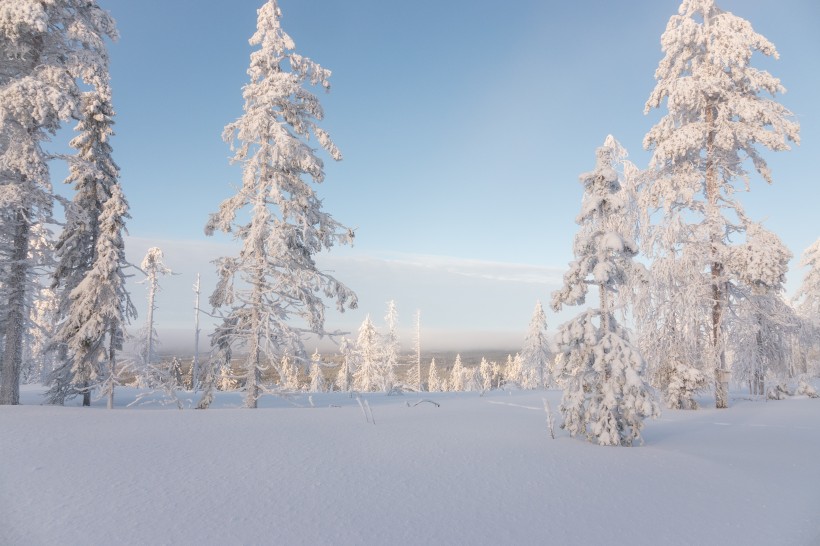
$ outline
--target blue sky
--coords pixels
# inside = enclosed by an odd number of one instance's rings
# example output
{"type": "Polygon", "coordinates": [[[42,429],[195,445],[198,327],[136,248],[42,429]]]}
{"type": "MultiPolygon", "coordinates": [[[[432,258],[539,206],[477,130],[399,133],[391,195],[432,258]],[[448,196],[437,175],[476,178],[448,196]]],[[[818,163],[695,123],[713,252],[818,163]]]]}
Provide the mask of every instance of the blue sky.
{"type": "MultiPolygon", "coordinates": [[[[578,175],[594,167],[594,151],[611,132],[642,168],[650,155],[641,149],[642,138],[661,113],[643,115],[643,105],[654,85],[653,73],[662,56],[659,40],[669,17],[677,11],[679,0],[553,2],[549,1],[421,0],[407,3],[379,0],[280,0],[283,26],[296,42],[296,51],[333,70],[329,95],[317,90],[327,115],[324,125],[346,157],[340,164],[326,158],[326,181],[319,190],[328,211],[358,233],[354,248],[336,249],[321,262],[360,295],[360,310],[342,315],[328,312],[329,326],[354,330],[368,312],[380,323],[388,300],[396,299],[407,345],[414,312],[421,309],[423,334],[429,345],[461,350],[497,345],[513,348],[522,341],[536,298],[548,302],[569,260],[581,194],[578,175]]],[[[194,275],[202,273],[204,296],[212,290],[215,276],[209,260],[235,251],[229,237],[204,237],[203,223],[240,182],[240,167],[228,165],[229,148],[221,139],[222,127],[242,114],[242,97],[259,0],[202,3],[194,0],[99,0],[117,20],[121,39],[110,47],[114,103],[118,114],[114,146],[123,186],[131,206],[129,258],[138,263],[148,246],[160,246],[176,276],[166,280],[158,300],[157,327],[168,349],[184,348],[192,334],[194,275]]],[[[718,5],[747,19],[778,47],[782,60],[756,59],[755,64],[780,77],[789,91],[780,100],[796,114],[802,126],[802,145],[789,153],[766,154],[776,178],[773,187],[753,178],[751,193],[740,196],[752,218],[764,220],[797,255],[820,235],[815,158],[820,157],[820,108],[816,105],[820,68],[820,4],[814,0],[722,0],[718,5]]],[[[144,320],[145,288],[136,284],[131,294],[141,311],[136,327],[144,320]]],[[[794,289],[802,276],[795,260],[788,285],[794,289]]],[[[551,329],[570,316],[547,314],[551,329]]]]}

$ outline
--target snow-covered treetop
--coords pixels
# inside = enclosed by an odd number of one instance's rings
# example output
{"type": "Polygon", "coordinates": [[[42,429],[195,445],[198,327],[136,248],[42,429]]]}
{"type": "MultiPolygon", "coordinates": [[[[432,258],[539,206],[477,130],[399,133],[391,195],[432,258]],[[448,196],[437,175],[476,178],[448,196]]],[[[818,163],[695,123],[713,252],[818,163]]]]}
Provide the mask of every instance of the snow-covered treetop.
{"type": "Polygon", "coordinates": [[[801,267],[810,267],[812,271],[817,271],[820,276],[820,237],[815,242],[806,249],[802,255],[800,263],[801,267]]]}
{"type": "Polygon", "coordinates": [[[563,288],[553,293],[552,307],[557,311],[564,305],[578,305],[584,303],[589,284],[597,284],[615,292],[615,285],[622,284],[627,276],[631,257],[637,254],[637,246],[631,238],[623,234],[621,219],[627,205],[627,197],[622,189],[616,165],[622,159],[619,144],[610,135],[602,146],[596,150],[596,170],[580,175],[580,181],[584,188],[581,211],[576,220],[581,227],[575,238],[574,245],[575,260],[565,275],[563,288]]]}
{"type": "Polygon", "coordinates": [[[91,163],[86,168],[95,166],[106,171],[99,174],[95,178],[106,179],[117,178],[119,170],[109,157],[112,151],[109,140],[113,133],[114,118],[115,114],[106,88],[103,93],[94,92],[84,93],[82,107],[82,116],[75,129],[79,134],[72,139],[69,144],[72,148],[76,149],[80,158],[91,163]]]}
{"type": "MultiPolygon", "coordinates": [[[[767,72],[748,66],[755,52],[776,58],[778,54],[773,44],[754,30],[749,22],[717,7],[713,0],[683,0],[678,15],[671,17],[660,41],[665,55],[655,73],[657,83],[645,106],[645,112],[659,108],[666,99],[668,113],[644,138],[644,147],[655,150],[650,167],[675,173],[662,188],[656,187],[655,201],[669,208],[673,202],[690,203],[701,189],[707,158],[703,153],[711,133],[720,183],[746,174],[742,165],[748,157],[766,182],[771,182],[771,173],[756,148],[757,144],[774,151],[787,150],[789,141],[799,143],[799,125],[787,109],[769,97],[786,91],[780,81],[767,72]]],[[[724,186],[723,193],[731,192],[724,186]]]]}
{"type": "Polygon", "coordinates": [[[252,81],[258,81],[265,78],[269,71],[275,71],[279,69],[278,63],[286,58],[290,61],[291,69],[302,79],[309,79],[312,85],[321,84],[325,89],[330,89],[329,79],[331,71],[323,68],[309,59],[303,57],[292,52],[295,48],[295,44],[291,38],[280,26],[281,11],[276,0],[270,0],[258,10],[257,32],[249,39],[250,45],[262,45],[261,50],[251,54],[251,65],[248,71],[252,81]],[[263,53],[274,53],[273,58],[263,53]]]}
{"type": "Polygon", "coordinates": [[[389,335],[394,335],[396,332],[398,324],[398,313],[396,304],[394,299],[388,302],[388,306],[386,314],[384,318],[388,329],[389,335]]]}
{"type": "MultiPolygon", "coordinates": [[[[112,196],[113,186],[117,185],[119,169],[111,157],[112,151],[109,141],[112,134],[113,117],[114,113],[108,98],[95,92],[86,92],[83,96],[83,116],[75,128],[79,134],[71,140],[70,146],[77,150],[76,155],[68,156],[69,174],[64,183],[74,183],[76,192],[72,202],[67,209],[65,226],[55,246],[55,253],[59,260],[54,271],[54,287],[62,284],[64,297],[61,302],[61,312],[67,312],[68,295],[86,274],[94,261],[102,209],[112,196]]],[[[126,205],[123,217],[128,218],[126,205]]]]}
{"type": "MultiPolygon", "coordinates": [[[[279,21],[281,13],[276,0],[269,0],[258,12],[257,30],[249,42],[262,47],[252,53],[249,73],[251,80],[243,89],[245,115],[226,126],[222,136],[234,149],[233,163],[243,163],[243,185],[235,195],[223,201],[218,212],[211,215],[205,227],[206,235],[216,231],[233,232],[246,242],[240,260],[256,259],[263,254],[277,258],[269,265],[289,271],[315,271],[317,279],[291,279],[294,286],[310,282],[321,286],[326,295],[337,298],[337,309],[356,306],[355,295],[329,276],[317,272],[312,256],[335,245],[352,243],[354,234],[321,209],[323,204],[308,181],[319,183],[324,180],[324,165],[308,142],[313,136],[336,161],[341,159],[340,153],[327,134],[318,125],[324,114],[317,97],[303,87],[307,83],[328,87],[329,71],[312,61],[295,53],[293,40],[282,30],[279,21]],[[253,219],[250,224],[236,225],[238,212],[251,206],[253,219]]],[[[311,304],[308,322],[318,328],[324,321],[319,307],[311,304]]],[[[230,300],[221,296],[212,302],[217,306],[230,300]]],[[[230,270],[239,265],[226,263],[230,270]]]]}
{"type": "MultiPolygon", "coordinates": [[[[321,146],[336,160],[341,160],[341,154],[327,134],[317,124],[325,115],[317,97],[303,87],[304,82],[329,88],[330,71],[309,59],[294,53],[295,43],[280,26],[281,12],[275,0],[269,0],[258,12],[257,31],[250,40],[250,45],[260,45],[260,49],[252,53],[248,73],[252,81],[244,87],[245,115],[224,128],[223,137],[235,151],[233,162],[247,161],[251,163],[245,170],[244,190],[256,189],[255,181],[261,173],[272,171],[278,174],[266,183],[270,188],[270,200],[279,207],[285,219],[299,215],[307,208],[318,210],[318,199],[300,177],[303,172],[317,182],[324,181],[323,163],[309,146],[297,137],[308,140],[314,135],[321,146]]],[[[224,203],[219,216],[213,215],[205,231],[215,230],[230,231],[230,224],[238,207],[251,201],[251,196],[240,192],[235,198],[224,203]]],[[[311,223],[319,222],[319,216],[306,219],[311,223]]]]}
{"type": "Polygon", "coordinates": [[[104,42],[105,37],[115,39],[117,35],[113,19],[92,0],[0,0],[0,85],[0,182],[5,188],[0,194],[0,206],[12,209],[25,209],[46,218],[51,212],[51,187],[47,164],[48,157],[39,146],[48,133],[55,134],[64,120],[81,118],[81,94],[78,81],[91,86],[98,92],[108,94],[108,58],[104,42]]]}
{"type": "Polygon", "coordinates": [[[0,85],[12,78],[46,72],[55,67],[64,67],[73,78],[78,78],[100,90],[108,86],[108,57],[104,41],[106,37],[116,41],[118,35],[113,18],[98,6],[96,0],[0,0],[0,48],[5,52],[0,62],[0,85]]]}
{"type": "Polygon", "coordinates": [[[149,276],[164,275],[172,273],[172,272],[164,263],[164,256],[162,250],[157,247],[150,247],[142,261],[140,266],[149,276]]]}

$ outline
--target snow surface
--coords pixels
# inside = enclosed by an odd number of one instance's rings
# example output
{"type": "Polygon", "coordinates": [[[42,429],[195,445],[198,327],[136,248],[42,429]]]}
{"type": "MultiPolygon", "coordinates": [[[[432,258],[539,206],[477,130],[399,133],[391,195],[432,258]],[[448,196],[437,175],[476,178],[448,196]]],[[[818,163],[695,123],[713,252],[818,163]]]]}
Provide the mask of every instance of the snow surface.
{"type": "Polygon", "coordinates": [[[781,401],[748,400],[737,392],[728,410],[665,411],[660,419],[646,421],[644,447],[603,447],[572,438],[559,429],[553,441],[548,433],[542,397],[558,408],[560,391],[493,391],[482,397],[477,393],[429,393],[399,396],[366,394],[376,425],[367,423],[356,399],[343,393],[317,394],[289,399],[263,397],[257,410],[244,409],[241,393],[218,393],[212,410],[196,411],[154,404],[124,408],[136,398],[137,390],[118,388],[115,410],[106,410],[102,399],[93,408],[40,406],[41,386],[23,386],[21,406],[0,406],[0,544],[20,546],[54,544],[523,544],[806,545],[820,543],[820,401],[799,397],[781,401]],[[438,401],[410,406],[423,398],[438,401]]]}

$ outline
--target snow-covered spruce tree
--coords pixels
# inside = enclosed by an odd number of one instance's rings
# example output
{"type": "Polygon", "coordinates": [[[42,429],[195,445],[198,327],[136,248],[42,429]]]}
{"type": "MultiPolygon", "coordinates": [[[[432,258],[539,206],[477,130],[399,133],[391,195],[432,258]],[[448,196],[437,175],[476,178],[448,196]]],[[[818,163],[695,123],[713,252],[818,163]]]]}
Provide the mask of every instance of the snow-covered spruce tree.
{"type": "MultiPolygon", "coordinates": [[[[66,398],[70,398],[82,392],[84,406],[90,404],[90,393],[87,386],[75,382],[73,356],[68,351],[68,342],[81,325],[80,321],[68,319],[71,314],[80,310],[72,307],[71,295],[91,269],[95,258],[96,240],[99,234],[99,218],[103,203],[110,194],[110,186],[117,181],[118,167],[112,162],[109,138],[113,132],[111,127],[113,114],[110,102],[95,94],[89,93],[84,95],[83,116],[75,129],[78,133],[69,144],[78,152],[69,161],[69,175],[65,182],[73,184],[75,192],[72,202],[66,208],[65,226],[55,245],[56,266],[53,273],[52,286],[58,297],[58,322],[60,326],[53,340],[54,351],[57,355],[57,368],[49,380],[50,390],[47,395],[48,403],[63,404],[66,398]],[[101,122],[94,118],[98,112],[102,117],[101,122]],[[74,324],[74,331],[69,330],[69,324],[74,324]]],[[[86,377],[96,373],[97,362],[79,363],[79,377],[86,377]]]]}
{"type": "Polygon", "coordinates": [[[291,358],[286,355],[282,357],[282,359],[278,368],[281,374],[280,381],[280,385],[283,390],[289,392],[296,392],[301,390],[299,378],[299,368],[291,358]]]}
{"type": "Polygon", "coordinates": [[[387,313],[385,317],[387,332],[384,342],[383,368],[382,379],[384,391],[389,393],[394,387],[396,383],[396,374],[395,370],[398,365],[398,359],[400,347],[398,332],[398,315],[395,301],[391,300],[388,304],[387,313]]]}
{"type": "MultiPolygon", "coordinates": [[[[233,384],[234,380],[232,365],[233,354],[230,342],[230,334],[235,324],[223,322],[217,325],[211,337],[212,353],[205,374],[201,377],[203,394],[194,408],[199,409],[207,409],[213,401],[215,394],[215,390],[226,390],[221,388],[222,378],[226,376],[233,384]]],[[[231,386],[231,390],[235,387],[231,386]]]]}
{"type": "Polygon", "coordinates": [[[482,379],[479,367],[475,366],[476,367],[464,367],[464,390],[468,392],[483,391],[482,383],[482,379]]]}
{"type": "Polygon", "coordinates": [[[535,388],[545,388],[550,383],[549,370],[549,364],[551,359],[550,342],[546,332],[547,326],[546,317],[540,299],[536,304],[530,323],[523,350],[521,354],[523,363],[526,370],[536,377],[535,388]]]}
{"type": "Polygon", "coordinates": [[[503,373],[501,365],[496,361],[491,361],[490,364],[493,380],[494,388],[500,388],[502,381],[503,377],[503,373]]]}
{"type": "Polygon", "coordinates": [[[207,235],[219,231],[235,234],[243,246],[239,256],[217,259],[219,281],[210,301],[214,308],[224,310],[229,345],[241,345],[246,356],[241,366],[244,375],[247,407],[256,407],[260,392],[261,370],[268,364],[277,366],[283,354],[307,362],[301,334],[312,332],[320,336],[328,335],[324,328],[325,306],[321,296],[333,299],[339,311],[356,307],[355,293],[316,266],[314,255],[337,244],[350,244],[354,234],[321,209],[322,204],[309,182],[321,183],[324,178],[323,163],[307,141],[312,135],[334,160],[341,160],[341,154],[329,137],[317,124],[324,116],[319,100],[305,88],[306,83],[329,89],[330,71],[294,52],[294,43],[280,26],[281,13],[276,0],[269,0],[258,11],[257,30],[249,42],[261,48],[251,54],[250,81],[244,88],[244,116],[225,127],[223,136],[235,152],[232,161],[243,165],[242,187],[237,194],[223,202],[218,213],[212,214],[205,228],[207,235]],[[247,223],[239,223],[238,213],[248,209],[251,217],[247,223]]]}
{"type": "Polygon", "coordinates": [[[29,256],[29,242],[33,225],[51,221],[53,198],[47,162],[49,158],[41,144],[55,134],[63,121],[80,116],[81,94],[78,81],[98,89],[107,83],[108,60],[103,37],[116,38],[115,21],[92,0],[56,0],[48,2],[29,0],[4,1],[0,13],[0,113],[0,231],[0,261],[8,265],[0,282],[3,300],[0,304],[0,337],[3,341],[0,363],[0,404],[19,404],[19,386],[24,334],[27,327],[26,301],[33,274],[29,256]]]}
{"type": "Polygon", "coordinates": [[[368,314],[359,329],[355,350],[356,360],[356,369],[353,374],[353,390],[360,392],[369,392],[381,389],[384,384],[380,359],[383,352],[378,334],[368,314]]]}
{"type": "Polygon", "coordinates": [[[740,181],[748,187],[747,159],[767,183],[772,181],[771,173],[759,151],[760,147],[775,151],[788,150],[788,141],[799,142],[799,127],[788,110],[771,98],[785,91],[779,80],[768,73],[749,66],[754,52],[778,58],[774,45],[753,30],[749,22],[717,7],[714,0],[683,0],[677,15],[671,18],[661,39],[664,55],[655,74],[657,83],[646,104],[645,112],[666,105],[667,113],[645,136],[644,147],[653,151],[648,180],[642,192],[645,205],[662,211],[662,224],[678,223],[687,225],[686,237],[672,240],[650,237],[642,250],[652,257],[675,255],[688,245],[700,259],[700,270],[705,270],[698,284],[708,286],[711,310],[701,328],[709,333],[707,352],[711,356],[715,382],[716,408],[728,407],[728,396],[721,376],[726,372],[725,340],[732,314],[727,308],[731,290],[728,264],[734,251],[730,238],[732,234],[744,232],[748,222],[735,195],[740,181]]]}
{"type": "Polygon", "coordinates": [[[171,378],[170,382],[175,386],[173,387],[180,389],[184,388],[185,384],[184,376],[180,359],[174,355],[169,365],[169,371],[171,378]]]}
{"type": "Polygon", "coordinates": [[[324,376],[322,360],[317,348],[311,358],[311,366],[309,376],[310,382],[309,391],[315,393],[323,392],[327,391],[327,383],[324,376]]]}
{"type": "Polygon", "coordinates": [[[451,369],[448,382],[448,390],[453,391],[460,392],[465,390],[465,385],[464,368],[460,354],[457,354],[452,368],[451,369]]]}
{"type": "Polygon", "coordinates": [[[427,390],[430,392],[439,392],[447,389],[443,387],[441,377],[440,377],[436,363],[435,358],[432,358],[429,367],[428,373],[427,390]]]}
{"type": "Polygon", "coordinates": [[[602,445],[631,445],[640,435],[644,418],[657,415],[658,409],[642,376],[645,365],[639,351],[629,342],[629,334],[616,320],[616,294],[627,279],[633,266],[632,259],[637,253],[635,243],[618,230],[619,217],[626,203],[613,163],[614,147],[606,145],[598,149],[595,170],[579,177],[584,189],[582,207],[577,222],[581,227],[573,242],[575,259],[564,276],[564,286],[553,294],[552,307],[557,312],[565,305],[584,305],[590,284],[597,287],[600,303],[599,309],[589,309],[560,327],[557,339],[559,349],[564,355],[556,369],[565,386],[560,410],[564,418],[562,426],[574,436],[580,434],[602,445]]]}
{"type": "Polygon", "coordinates": [[[352,388],[352,381],[354,361],[355,360],[354,349],[350,341],[346,338],[342,338],[339,347],[339,352],[341,361],[338,367],[335,383],[337,390],[344,392],[349,392],[352,388]]]}
{"type": "Polygon", "coordinates": [[[481,384],[482,390],[487,391],[491,390],[493,388],[494,382],[493,366],[489,363],[485,357],[482,357],[479,367],[479,371],[481,379],[481,384]]]}
{"type": "Polygon", "coordinates": [[[416,328],[415,335],[415,341],[414,346],[416,354],[415,362],[412,363],[406,373],[405,384],[410,388],[417,391],[422,391],[423,387],[421,359],[420,315],[420,310],[417,310],[415,324],[416,328]]]}
{"type": "Polygon", "coordinates": [[[159,361],[156,352],[158,345],[158,339],[154,324],[154,313],[157,309],[156,300],[157,293],[161,290],[159,280],[161,276],[172,274],[171,270],[165,265],[163,251],[157,247],[150,247],[139,266],[146,276],[144,281],[148,286],[146,323],[141,336],[141,358],[144,366],[149,369],[151,364],[159,361]]]}
{"type": "MultiPolygon", "coordinates": [[[[125,219],[129,218],[128,205],[118,183],[110,186],[110,196],[103,205],[99,220],[99,231],[96,241],[95,258],[91,269],[71,294],[70,313],[58,331],[56,339],[66,344],[71,364],[72,389],[84,396],[84,406],[92,384],[99,380],[102,395],[106,395],[109,410],[113,407],[114,388],[118,381],[119,374],[116,358],[117,352],[122,350],[126,326],[137,315],[126,287],[124,268],[128,265],[125,256],[123,233],[125,229],[125,219]]],[[[55,382],[49,396],[61,385],[55,382]]]]}
{"type": "Polygon", "coordinates": [[[68,183],[74,183],[76,191],[74,199],[66,214],[66,225],[56,247],[58,262],[53,279],[53,287],[60,294],[58,311],[61,319],[53,341],[61,361],[49,379],[50,389],[45,396],[50,403],[62,404],[67,396],[83,394],[83,405],[90,406],[90,393],[95,384],[103,383],[111,407],[113,403],[113,389],[117,383],[116,352],[122,348],[124,328],[137,314],[125,286],[124,268],[128,266],[125,259],[123,235],[128,214],[128,204],[118,183],[119,170],[112,158],[111,138],[114,114],[107,89],[103,94],[85,93],[83,118],[77,127],[78,134],[70,143],[78,152],[70,161],[68,183]]]}
{"type": "Polygon", "coordinates": [[[733,357],[732,371],[735,378],[748,382],[751,394],[765,395],[764,379],[768,376],[781,383],[793,375],[792,362],[792,340],[799,327],[796,314],[783,298],[786,275],[792,255],[777,236],[756,223],[750,223],[747,228],[747,241],[734,252],[730,265],[733,275],[737,278],[742,296],[736,307],[738,316],[730,334],[733,357]]]}
{"type": "Polygon", "coordinates": [[[515,357],[510,354],[507,355],[504,367],[504,383],[511,386],[520,387],[522,383],[523,375],[523,362],[520,356],[520,353],[516,353],[515,357]]]}
{"type": "Polygon", "coordinates": [[[216,380],[215,388],[221,391],[230,391],[235,390],[238,384],[232,370],[230,364],[226,362],[222,362],[219,367],[218,372],[218,376],[216,380]]]}

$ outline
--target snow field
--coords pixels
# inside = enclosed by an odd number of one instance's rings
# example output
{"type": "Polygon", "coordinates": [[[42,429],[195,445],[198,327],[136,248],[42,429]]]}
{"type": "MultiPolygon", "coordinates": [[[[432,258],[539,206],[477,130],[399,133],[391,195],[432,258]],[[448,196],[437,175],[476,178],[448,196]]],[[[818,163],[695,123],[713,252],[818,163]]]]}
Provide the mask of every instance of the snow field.
{"type": "MultiPolygon", "coordinates": [[[[556,431],[556,441],[549,438],[542,399],[545,395],[555,410],[561,392],[432,393],[400,396],[366,394],[376,425],[367,423],[356,400],[343,393],[313,394],[314,409],[302,395],[289,402],[273,397],[261,398],[259,411],[244,410],[240,393],[218,393],[213,410],[191,411],[153,405],[121,410],[137,392],[119,388],[116,410],[102,412],[103,400],[91,408],[28,405],[0,407],[0,543],[20,546],[54,544],[624,544],[817,544],[820,540],[820,405],[807,397],[771,402],[735,399],[729,410],[665,411],[660,419],[646,421],[645,446],[626,449],[600,447],[556,431]],[[440,402],[407,407],[422,398],[440,402]]],[[[23,387],[23,403],[38,404],[41,387],[23,387]]]]}

